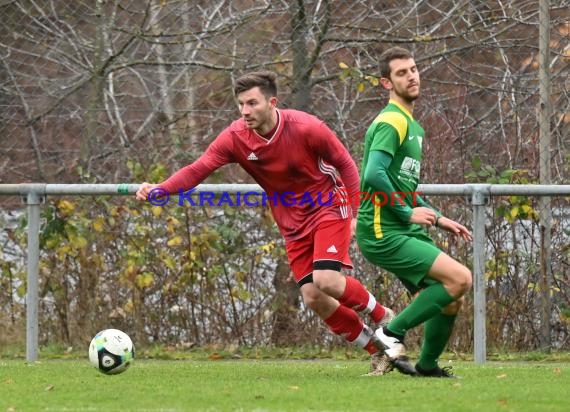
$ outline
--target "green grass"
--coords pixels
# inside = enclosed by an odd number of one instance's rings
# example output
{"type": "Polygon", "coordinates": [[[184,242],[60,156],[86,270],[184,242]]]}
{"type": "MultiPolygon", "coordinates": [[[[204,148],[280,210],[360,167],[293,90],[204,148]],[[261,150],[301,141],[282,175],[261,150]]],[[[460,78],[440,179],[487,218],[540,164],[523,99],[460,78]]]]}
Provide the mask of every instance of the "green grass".
{"type": "Polygon", "coordinates": [[[457,380],[445,379],[413,378],[394,372],[384,376],[370,377],[361,376],[369,368],[366,361],[357,360],[136,360],[132,367],[121,375],[107,376],[98,372],[85,360],[48,360],[32,363],[14,359],[0,361],[0,411],[247,411],[523,411],[568,411],[570,407],[567,391],[570,386],[570,364],[562,362],[551,363],[537,362],[489,362],[482,366],[464,361],[453,361],[454,371],[463,377],[457,380]]]}

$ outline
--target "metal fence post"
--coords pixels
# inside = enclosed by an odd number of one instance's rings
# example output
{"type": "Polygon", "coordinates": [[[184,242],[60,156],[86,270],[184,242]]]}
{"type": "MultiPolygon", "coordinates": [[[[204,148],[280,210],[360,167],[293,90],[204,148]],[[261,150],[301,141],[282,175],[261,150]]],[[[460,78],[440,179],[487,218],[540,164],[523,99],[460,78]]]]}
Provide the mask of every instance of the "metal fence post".
{"type": "Polygon", "coordinates": [[[27,261],[27,279],[26,312],[27,319],[26,326],[26,357],[27,361],[36,361],[38,358],[38,314],[39,298],[38,294],[39,272],[39,255],[40,205],[44,199],[42,188],[45,189],[45,185],[31,185],[31,189],[24,194],[27,207],[28,216],[27,235],[28,244],[27,249],[28,254],[27,261]]]}
{"type": "Polygon", "coordinates": [[[474,300],[474,360],[476,364],[482,364],[486,362],[486,293],[485,289],[486,285],[485,278],[485,207],[489,200],[489,185],[473,185],[472,199],[471,197],[473,212],[473,278],[474,300]]]}

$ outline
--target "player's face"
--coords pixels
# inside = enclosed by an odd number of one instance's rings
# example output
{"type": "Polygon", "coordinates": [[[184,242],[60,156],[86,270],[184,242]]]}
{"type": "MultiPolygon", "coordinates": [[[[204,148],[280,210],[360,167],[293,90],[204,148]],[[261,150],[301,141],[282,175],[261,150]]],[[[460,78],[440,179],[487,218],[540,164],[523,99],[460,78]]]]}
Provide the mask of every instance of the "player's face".
{"type": "Polygon", "coordinates": [[[390,62],[390,67],[391,69],[389,82],[395,95],[402,99],[405,103],[411,103],[419,97],[420,93],[420,81],[419,74],[414,59],[395,59],[390,62]]]}
{"type": "Polygon", "coordinates": [[[237,98],[240,112],[245,121],[248,128],[256,130],[259,134],[267,134],[275,125],[276,120],[274,113],[277,100],[276,97],[267,98],[260,90],[258,86],[238,94],[237,98]]]}

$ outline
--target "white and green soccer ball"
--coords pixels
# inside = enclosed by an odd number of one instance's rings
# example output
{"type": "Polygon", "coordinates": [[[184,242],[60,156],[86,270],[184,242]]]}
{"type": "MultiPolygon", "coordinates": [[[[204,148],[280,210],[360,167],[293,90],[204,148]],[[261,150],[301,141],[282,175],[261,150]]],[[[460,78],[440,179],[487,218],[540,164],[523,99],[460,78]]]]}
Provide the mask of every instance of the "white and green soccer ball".
{"type": "Polygon", "coordinates": [[[106,329],[97,333],[91,341],[89,348],[89,359],[91,364],[101,372],[105,374],[118,374],[127,370],[134,360],[134,346],[132,341],[128,335],[122,331],[117,329],[106,329]]]}

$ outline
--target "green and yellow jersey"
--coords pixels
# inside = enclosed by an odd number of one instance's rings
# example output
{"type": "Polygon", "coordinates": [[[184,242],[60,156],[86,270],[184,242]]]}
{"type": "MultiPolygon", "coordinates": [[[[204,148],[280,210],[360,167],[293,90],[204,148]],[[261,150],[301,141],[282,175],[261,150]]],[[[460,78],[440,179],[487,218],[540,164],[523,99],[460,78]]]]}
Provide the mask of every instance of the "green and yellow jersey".
{"type": "Polygon", "coordinates": [[[381,239],[387,230],[395,230],[400,233],[415,232],[423,229],[418,225],[408,223],[412,208],[418,206],[424,206],[425,202],[418,197],[416,190],[419,183],[422,155],[422,144],[425,133],[420,124],[415,120],[410,112],[391,99],[388,104],[373,121],[365,135],[365,144],[361,175],[361,199],[358,213],[357,236],[381,239]],[[384,152],[391,156],[392,160],[387,168],[387,176],[394,190],[394,193],[384,193],[373,187],[363,178],[370,158],[370,154],[375,151],[384,152]]]}

